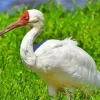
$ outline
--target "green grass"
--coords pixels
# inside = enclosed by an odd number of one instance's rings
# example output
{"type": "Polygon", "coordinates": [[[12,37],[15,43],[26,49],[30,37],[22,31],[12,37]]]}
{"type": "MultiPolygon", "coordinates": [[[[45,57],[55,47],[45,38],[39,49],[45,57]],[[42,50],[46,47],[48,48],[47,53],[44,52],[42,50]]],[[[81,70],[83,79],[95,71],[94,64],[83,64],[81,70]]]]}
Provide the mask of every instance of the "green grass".
{"type": "MultiPolygon", "coordinates": [[[[11,31],[0,37],[0,100],[49,100],[50,98],[48,94],[47,86],[46,85],[39,75],[38,75],[34,73],[28,69],[22,64],[19,52],[21,41],[24,36],[28,31],[30,28],[26,26],[27,27],[23,27],[15,29],[11,31]]],[[[75,11],[73,14],[70,14],[69,11],[62,11],[59,6],[57,7],[50,5],[52,4],[46,5],[41,5],[41,6],[37,8],[42,11],[44,13],[45,19],[45,24],[44,29],[40,36],[39,36],[35,42],[35,44],[43,40],[52,39],[63,39],[72,36],[72,38],[78,41],[78,45],[91,55],[95,61],[98,69],[100,70],[100,20],[100,3],[97,3],[90,7],[88,3],[85,8],[82,10],[75,11]]],[[[72,100],[100,100],[100,90],[96,90],[91,93],[86,92],[82,92],[77,89],[73,95],[72,93],[72,100]]],[[[9,24],[16,20],[19,16],[19,15],[23,13],[26,9],[20,11],[20,10],[14,15],[7,15],[6,12],[0,14],[0,30],[7,26],[9,24]]],[[[57,97],[58,99],[56,100],[65,100],[65,96],[63,94],[59,93],[57,97]]]]}

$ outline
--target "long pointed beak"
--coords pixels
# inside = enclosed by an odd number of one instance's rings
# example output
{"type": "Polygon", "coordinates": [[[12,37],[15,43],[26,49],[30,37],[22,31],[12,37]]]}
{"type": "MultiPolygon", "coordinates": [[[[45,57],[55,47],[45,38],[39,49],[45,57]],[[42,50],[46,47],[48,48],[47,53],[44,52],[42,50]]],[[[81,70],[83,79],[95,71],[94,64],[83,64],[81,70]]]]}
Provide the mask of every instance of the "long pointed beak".
{"type": "Polygon", "coordinates": [[[2,35],[7,32],[17,27],[19,27],[23,25],[20,20],[18,20],[14,22],[1,31],[0,30],[0,35],[2,35]]]}

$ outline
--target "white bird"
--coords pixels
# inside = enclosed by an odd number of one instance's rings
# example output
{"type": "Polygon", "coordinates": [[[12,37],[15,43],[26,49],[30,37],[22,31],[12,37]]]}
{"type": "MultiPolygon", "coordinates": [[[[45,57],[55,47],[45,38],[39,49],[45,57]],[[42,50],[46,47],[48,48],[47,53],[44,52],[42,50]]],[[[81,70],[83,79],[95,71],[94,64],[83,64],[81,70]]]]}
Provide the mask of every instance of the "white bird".
{"type": "Polygon", "coordinates": [[[41,43],[39,43],[33,50],[33,43],[42,30],[44,25],[44,17],[41,11],[34,9],[30,10],[28,10],[23,14],[21,16],[18,20],[7,27],[0,32],[0,36],[1,35],[17,27],[23,26],[28,24],[32,26],[33,27],[25,36],[22,41],[20,49],[20,54],[22,59],[26,66],[28,66],[32,71],[40,74],[40,75],[46,83],[48,87],[48,89],[49,95],[54,96],[56,96],[57,92],[60,91],[66,91],[65,87],[70,87],[83,88],[83,83],[89,84],[90,86],[96,88],[94,87],[100,88],[100,72],[97,70],[96,65],[94,61],[91,56],[79,47],[77,46],[77,42],[72,40],[70,39],[72,38],[67,38],[63,40],[53,40],[55,39],[45,41],[41,43]]]}

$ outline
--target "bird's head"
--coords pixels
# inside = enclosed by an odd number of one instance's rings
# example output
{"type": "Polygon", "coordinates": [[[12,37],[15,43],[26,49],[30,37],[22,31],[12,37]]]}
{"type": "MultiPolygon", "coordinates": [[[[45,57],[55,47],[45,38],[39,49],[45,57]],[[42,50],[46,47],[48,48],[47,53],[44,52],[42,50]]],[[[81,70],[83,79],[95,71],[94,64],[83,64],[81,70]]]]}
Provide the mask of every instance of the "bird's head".
{"type": "Polygon", "coordinates": [[[44,17],[41,11],[34,9],[30,10],[28,10],[20,16],[20,18],[16,21],[11,24],[1,31],[0,30],[0,35],[1,35],[17,27],[23,26],[28,24],[31,25],[33,26],[31,27],[39,27],[43,26],[44,22],[44,17]]]}

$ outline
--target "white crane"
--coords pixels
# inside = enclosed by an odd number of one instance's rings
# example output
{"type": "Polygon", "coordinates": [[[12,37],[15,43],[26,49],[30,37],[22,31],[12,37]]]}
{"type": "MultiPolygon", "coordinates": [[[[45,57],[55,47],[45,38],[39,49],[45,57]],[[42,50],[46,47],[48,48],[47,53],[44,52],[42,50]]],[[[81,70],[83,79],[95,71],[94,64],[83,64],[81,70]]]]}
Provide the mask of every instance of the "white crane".
{"type": "Polygon", "coordinates": [[[66,87],[70,87],[70,86],[83,89],[83,82],[90,85],[90,86],[100,88],[100,73],[96,68],[95,62],[94,61],[90,55],[83,50],[77,46],[77,42],[72,40],[70,39],[72,38],[67,38],[64,40],[53,40],[55,39],[45,41],[44,44],[42,41],[41,46],[39,43],[39,47],[36,47],[33,51],[33,43],[42,30],[42,29],[44,25],[44,18],[42,12],[39,11],[39,10],[31,9],[33,10],[28,10],[23,14],[21,16],[18,20],[7,27],[0,32],[0,36],[1,35],[17,27],[26,25],[28,24],[32,26],[33,27],[25,36],[22,41],[20,49],[20,54],[23,61],[33,72],[39,73],[48,86],[48,90],[50,95],[52,96],[56,96],[57,92],[60,91],[66,91],[65,88],[66,87]]]}

